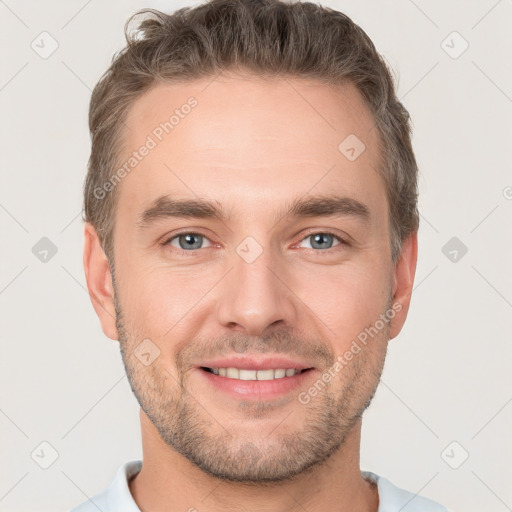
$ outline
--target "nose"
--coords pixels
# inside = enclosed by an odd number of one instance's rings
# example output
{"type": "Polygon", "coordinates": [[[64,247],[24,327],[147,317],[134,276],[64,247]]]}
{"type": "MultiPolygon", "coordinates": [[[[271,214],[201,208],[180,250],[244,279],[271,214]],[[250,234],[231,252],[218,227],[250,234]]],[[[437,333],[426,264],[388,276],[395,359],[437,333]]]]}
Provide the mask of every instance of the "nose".
{"type": "Polygon", "coordinates": [[[217,317],[218,321],[222,326],[234,331],[243,331],[248,335],[261,336],[269,329],[277,326],[296,327],[298,310],[292,284],[287,282],[287,273],[273,262],[270,250],[264,250],[255,261],[249,262],[235,254],[233,261],[234,268],[226,277],[222,285],[218,299],[217,317]]]}

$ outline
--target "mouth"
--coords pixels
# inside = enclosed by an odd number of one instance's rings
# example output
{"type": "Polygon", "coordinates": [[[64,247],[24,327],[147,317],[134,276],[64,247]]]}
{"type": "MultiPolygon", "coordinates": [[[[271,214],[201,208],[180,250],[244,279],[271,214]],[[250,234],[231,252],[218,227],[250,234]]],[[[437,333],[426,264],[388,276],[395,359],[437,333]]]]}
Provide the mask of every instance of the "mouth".
{"type": "Polygon", "coordinates": [[[205,386],[215,391],[233,398],[237,402],[241,400],[260,401],[269,401],[279,399],[308,388],[312,383],[316,370],[312,368],[275,368],[257,369],[229,367],[217,367],[199,366],[197,371],[205,386]]]}
{"type": "Polygon", "coordinates": [[[229,367],[212,368],[201,366],[200,369],[206,372],[211,373],[220,377],[230,379],[235,379],[245,381],[268,381],[286,378],[295,376],[314,369],[312,368],[299,369],[293,368],[259,369],[260,370],[229,367]]]}

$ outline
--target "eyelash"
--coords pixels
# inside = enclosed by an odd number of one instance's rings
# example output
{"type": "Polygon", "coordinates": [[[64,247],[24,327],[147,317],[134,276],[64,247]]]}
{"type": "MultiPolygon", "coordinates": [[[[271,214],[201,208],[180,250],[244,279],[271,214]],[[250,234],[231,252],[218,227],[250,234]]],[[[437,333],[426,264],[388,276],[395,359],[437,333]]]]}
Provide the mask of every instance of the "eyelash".
{"type": "MultiPolygon", "coordinates": [[[[329,235],[340,241],[339,245],[327,249],[322,250],[310,249],[317,253],[323,253],[332,254],[333,251],[344,246],[349,246],[350,244],[346,240],[335,233],[330,231],[314,231],[309,233],[301,239],[299,243],[317,234],[329,235]]],[[[205,235],[199,232],[191,231],[183,231],[175,234],[160,244],[165,247],[170,245],[173,240],[183,235],[198,235],[203,237],[212,243],[210,239],[205,235]]],[[[201,249],[185,250],[174,247],[171,248],[179,254],[186,256],[191,256],[201,249]]]]}

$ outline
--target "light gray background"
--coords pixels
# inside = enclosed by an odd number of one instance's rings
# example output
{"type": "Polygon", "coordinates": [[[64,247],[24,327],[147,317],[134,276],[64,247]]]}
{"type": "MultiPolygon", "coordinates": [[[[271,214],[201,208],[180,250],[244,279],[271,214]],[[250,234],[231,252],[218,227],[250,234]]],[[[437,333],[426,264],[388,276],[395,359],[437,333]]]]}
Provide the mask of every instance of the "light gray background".
{"type": "MultiPolygon", "coordinates": [[[[512,209],[511,140],[512,85],[511,32],[512,4],[511,0],[453,1],[339,1],[321,2],[346,13],[364,28],[397,73],[399,95],[413,118],[413,142],[421,171],[421,219],[419,264],[410,315],[402,334],[391,343],[381,386],[365,417],[362,444],[362,468],[384,475],[395,484],[438,500],[456,511],[512,511],[512,389],[511,326],[512,290],[510,213],[512,209]],[[468,248],[468,253],[450,253],[441,249],[455,236],[468,248]],[[456,30],[470,45],[457,59],[450,56],[461,51],[463,41],[449,34],[456,30]]],[[[86,291],[82,259],[81,190],[90,148],[86,116],[91,90],[110,62],[113,54],[124,46],[123,23],[132,12],[147,6],[170,12],[189,3],[168,1],[0,1],[2,66],[0,75],[1,157],[0,221],[2,232],[0,300],[2,346],[0,356],[0,511],[63,511],[105,488],[122,462],[141,457],[138,406],[125,376],[118,345],[104,336],[86,291]],[[60,45],[46,60],[30,47],[33,40],[42,47],[40,32],[47,31],[60,45]],[[48,237],[59,251],[44,264],[31,250],[42,237],[48,237]],[[51,462],[52,448],[59,456],[47,470],[38,465],[51,462]]]]}

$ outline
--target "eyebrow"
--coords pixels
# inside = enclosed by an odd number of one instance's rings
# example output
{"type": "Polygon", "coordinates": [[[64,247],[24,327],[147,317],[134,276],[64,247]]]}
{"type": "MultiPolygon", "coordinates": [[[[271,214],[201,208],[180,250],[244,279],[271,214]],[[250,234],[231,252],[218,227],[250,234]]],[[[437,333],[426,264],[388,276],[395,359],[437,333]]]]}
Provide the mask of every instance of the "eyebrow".
{"type": "MultiPolygon", "coordinates": [[[[333,195],[316,195],[296,199],[276,213],[274,220],[278,223],[283,217],[294,218],[325,217],[354,217],[366,222],[370,219],[370,210],[365,204],[353,198],[333,195]]],[[[141,229],[145,229],[157,221],[166,218],[188,218],[211,219],[222,221],[230,220],[230,216],[226,214],[220,204],[204,199],[177,199],[164,195],[155,200],[151,205],[138,216],[137,226],[141,229]]]]}

